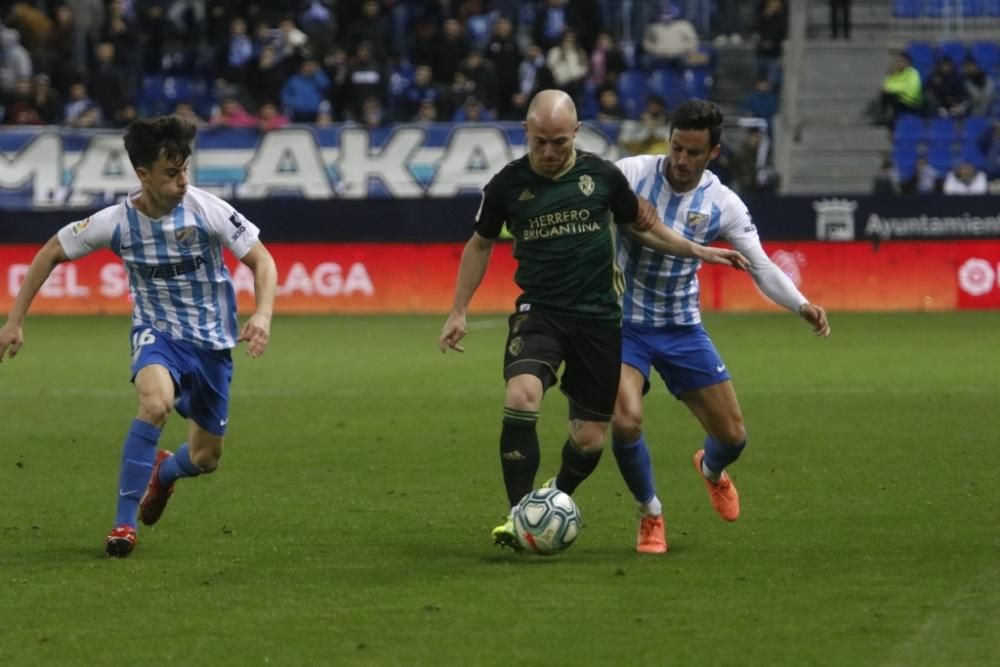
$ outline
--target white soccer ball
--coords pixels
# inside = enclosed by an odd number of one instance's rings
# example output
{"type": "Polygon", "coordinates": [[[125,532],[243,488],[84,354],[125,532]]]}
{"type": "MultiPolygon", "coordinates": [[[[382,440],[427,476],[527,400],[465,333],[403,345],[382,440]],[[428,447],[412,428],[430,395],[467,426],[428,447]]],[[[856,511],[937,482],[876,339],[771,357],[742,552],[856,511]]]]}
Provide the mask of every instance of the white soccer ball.
{"type": "Polygon", "coordinates": [[[568,494],[553,488],[544,488],[533,491],[522,498],[511,514],[518,542],[527,550],[542,555],[553,555],[567,549],[578,536],[582,523],[580,512],[574,501],[568,494]]]}

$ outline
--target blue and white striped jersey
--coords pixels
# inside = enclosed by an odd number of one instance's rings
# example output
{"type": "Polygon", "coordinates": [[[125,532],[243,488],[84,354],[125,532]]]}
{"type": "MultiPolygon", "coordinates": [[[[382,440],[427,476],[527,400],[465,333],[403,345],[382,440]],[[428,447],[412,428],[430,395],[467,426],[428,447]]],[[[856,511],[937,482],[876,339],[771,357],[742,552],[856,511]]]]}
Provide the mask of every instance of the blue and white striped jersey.
{"type": "Polygon", "coordinates": [[[209,349],[235,348],[238,329],[235,292],[229,272],[223,262],[222,247],[226,247],[238,258],[243,258],[258,241],[259,229],[240,215],[230,204],[203,190],[190,185],[180,204],[162,218],[153,220],[138,211],[131,201],[140,195],[137,189],[120,203],[103,209],[87,218],[67,225],[57,233],[65,254],[73,260],[101,248],[109,248],[122,259],[128,278],[133,308],[133,325],[151,326],[175,338],[209,349]]]}
{"type": "MultiPolygon", "coordinates": [[[[616,164],[625,175],[636,194],[654,205],[665,225],[692,241],[706,245],[720,237],[748,257],[764,257],[757,232],[746,206],[741,199],[708,170],[704,172],[698,186],[685,193],[677,193],[672,190],[665,175],[665,156],[644,155],[620,159],[616,164]]],[[[696,324],[701,322],[698,271],[700,260],[666,255],[633,241],[617,230],[618,263],[625,276],[625,292],[623,296],[623,322],[649,326],[664,326],[670,324],[696,324]]]]}

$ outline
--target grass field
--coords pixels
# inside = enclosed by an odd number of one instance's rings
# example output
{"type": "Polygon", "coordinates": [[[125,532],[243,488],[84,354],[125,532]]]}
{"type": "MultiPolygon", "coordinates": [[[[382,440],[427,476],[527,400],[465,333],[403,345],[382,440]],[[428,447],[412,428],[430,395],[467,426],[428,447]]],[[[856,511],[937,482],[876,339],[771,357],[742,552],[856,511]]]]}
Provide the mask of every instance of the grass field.
{"type": "MultiPolygon", "coordinates": [[[[138,550],[123,562],[103,558],[102,539],[112,525],[120,443],[136,406],[127,378],[127,321],[119,319],[29,319],[23,353],[0,366],[0,664],[355,665],[996,665],[1000,632],[1000,505],[997,501],[1000,388],[1000,314],[832,315],[833,338],[821,342],[790,315],[712,316],[706,323],[733,374],[752,440],[732,472],[741,494],[743,515],[731,526],[716,518],[689,461],[702,439],[694,420],[657,384],[647,402],[647,430],[667,517],[670,553],[643,557],[632,551],[637,517],[610,455],[576,495],[587,525],[573,549],[551,560],[499,551],[488,534],[505,512],[497,446],[503,389],[500,368],[504,331],[502,319],[474,319],[465,355],[440,355],[435,341],[443,318],[280,318],[274,322],[272,348],[260,361],[238,356],[226,452],[219,474],[181,483],[160,525],[141,529],[138,550]]],[[[554,473],[565,430],[566,400],[551,391],[539,425],[544,459],[539,481],[554,473]]],[[[160,444],[175,447],[183,438],[183,422],[174,416],[160,444]]]]}

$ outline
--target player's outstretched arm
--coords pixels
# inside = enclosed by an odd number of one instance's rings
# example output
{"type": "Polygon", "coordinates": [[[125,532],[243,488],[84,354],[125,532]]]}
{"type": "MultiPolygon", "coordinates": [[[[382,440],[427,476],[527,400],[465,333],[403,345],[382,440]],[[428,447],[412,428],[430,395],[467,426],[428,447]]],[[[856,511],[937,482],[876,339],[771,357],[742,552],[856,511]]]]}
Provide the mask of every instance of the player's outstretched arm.
{"type": "Polygon", "coordinates": [[[633,225],[625,225],[624,229],[626,234],[644,245],[664,254],[682,257],[693,257],[711,264],[724,264],[743,271],[747,271],[751,263],[737,250],[708,247],[692,242],[664,225],[655,225],[645,231],[640,231],[633,225]]]}
{"type": "Polygon", "coordinates": [[[270,328],[277,283],[277,270],[273,258],[262,243],[258,241],[241,260],[254,273],[254,281],[256,310],[244,325],[238,340],[248,342],[247,353],[251,358],[257,358],[264,354],[269,341],[270,328]]]}
{"type": "Polygon", "coordinates": [[[41,287],[58,264],[70,260],[55,234],[38,252],[30,265],[10,311],[6,322],[0,329],[0,363],[6,352],[11,358],[15,357],[23,344],[23,321],[33,300],[41,287]]]}
{"type": "Polygon", "coordinates": [[[469,304],[484,276],[489,263],[493,241],[474,232],[473,235],[467,243],[462,254],[452,307],[439,337],[439,349],[443,354],[449,349],[464,353],[464,347],[458,344],[467,333],[466,318],[469,304]]]}
{"type": "Polygon", "coordinates": [[[831,332],[831,328],[824,308],[816,304],[808,303],[804,303],[799,307],[798,312],[801,317],[812,326],[814,332],[819,336],[826,338],[830,336],[831,332]]]}

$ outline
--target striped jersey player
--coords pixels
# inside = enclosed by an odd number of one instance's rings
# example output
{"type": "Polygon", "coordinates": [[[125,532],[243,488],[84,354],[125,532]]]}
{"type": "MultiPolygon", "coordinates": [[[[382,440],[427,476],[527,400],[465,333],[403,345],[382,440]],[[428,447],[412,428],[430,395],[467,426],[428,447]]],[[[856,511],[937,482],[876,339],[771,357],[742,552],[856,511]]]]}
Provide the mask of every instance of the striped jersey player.
{"type": "MultiPolygon", "coordinates": [[[[697,258],[672,257],[643,246],[620,233],[617,258],[624,274],[622,372],[612,425],[613,449],[625,481],[640,505],[642,515],[637,543],[638,551],[658,553],[668,550],[661,503],[656,495],[649,453],[642,432],[642,397],[649,388],[651,367],[660,375],[670,392],[688,407],[706,431],[703,447],[695,453],[694,464],[708,489],[715,511],[730,522],[739,516],[739,497],[725,469],[740,456],[747,442],[742,414],[725,364],[701,323],[697,258]]],[[[692,99],[678,106],[672,117],[669,156],[645,155],[625,158],[616,162],[637,195],[654,205],[664,225],[703,246],[721,239],[731,245],[751,262],[751,277],[767,298],[801,316],[819,336],[828,337],[830,330],[823,307],[810,303],[765,253],[750,215],[743,201],[705,167],[719,154],[723,115],[716,104],[692,99]]]]}
{"type": "Polygon", "coordinates": [[[262,355],[268,343],[277,278],[274,261],[258,238],[259,230],[226,202],[189,184],[187,174],[195,131],[192,125],[173,116],[134,121],[125,132],[124,144],[141,186],[122,202],[61,228],[35,256],[0,334],[0,361],[7,350],[12,359],[23,344],[22,322],[36,294],[57,264],[76,259],[106,247],[122,259],[128,278],[133,307],[131,376],[140,406],[125,439],[120,468],[115,527],[105,540],[105,552],[112,557],[127,557],[135,547],[137,518],[150,526],[160,519],[177,479],[214,471],[218,465],[229,415],[229,392],[233,369],[231,349],[244,340],[251,358],[262,355]],[[256,309],[241,330],[238,326],[235,291],[223,258],[224,247],[250,268],[254,276],[256,309]],[[173,453],[156,449],[160,434],[172,409],[188,419],[188,440],[173,453]]]}

